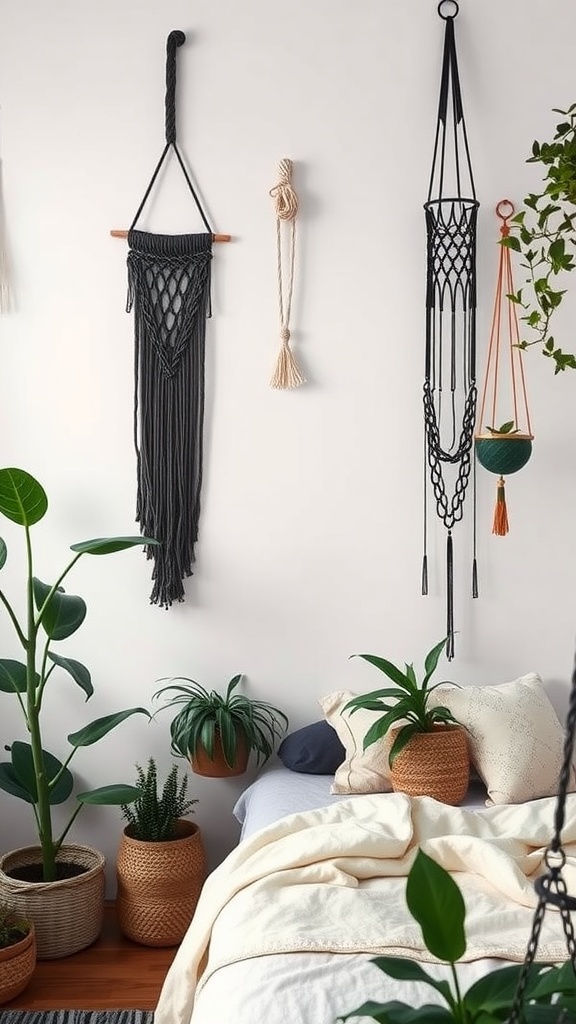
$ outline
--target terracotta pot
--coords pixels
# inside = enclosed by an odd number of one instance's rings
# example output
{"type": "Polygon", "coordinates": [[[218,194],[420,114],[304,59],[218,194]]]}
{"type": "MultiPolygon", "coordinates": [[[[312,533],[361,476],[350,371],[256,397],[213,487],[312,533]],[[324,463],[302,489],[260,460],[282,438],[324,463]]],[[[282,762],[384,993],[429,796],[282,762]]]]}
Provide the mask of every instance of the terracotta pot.
{"type": "MultiPolygon", "coordinates": [[[[403,792],[411,796],[430,796],[446,804],[457,805],[464,799],[469,785],[469,754],[466,730],[458,725],[438,725],[431,732],[415,734],[396,758],[390,772],[394,791],[403,792]]],[[[393,742],[399,730],[393,730],[392,737],[393,742]]]]}
{"type": "Polygon", "coordinates": [[[42,856],[40,847],[31,847],[14,850],[0,857],[0,900],[8,902],[20,915],[34,922],[38,959],[56,959],[80,951],[93,943],[100,934],[103,922],[105,887],[105,858],[100,852],[87,846],[65,845],[60,850],[56,861],[77,865],[84,869],[80,874],[54,882],[31,882],[12,877],[10,872],[22,867],[41,864],[42,856]]]}
{"type": "Polygon", "coordinates": [[[36,948],[35,931],[32,923],[29,933],[18,942],[8,947],[0,948],[0,1004],[4,1004],[15,998],[26,988],[32,977],[36,966],[36,948]]]}
{"type": "Polygon", "coordinates": [[[131,825],[124,829],[117,857],[117,886],[116,909],[119,926],[125,936],[143,945],[159,947],[175,946],[181,941],[193,917],[206,873],[206,859],[199,826],[186,819],[179,819],[176,839],[163,842],[152,842],[135,839],[131,835],[131,825]]]}
{"type": "Polygon", "coordinates": [[[215,735],[213,754],[211,759],[202,745],[198,746],[191,760],[192,769],[195,773],[203,776],[224,778],[237,776],[243,774],[247,769],[249,753],[245,737],[243,732],[237,732],[237,747],[235,764],[230,768],[225,759],[219,735],[215,735]]]}

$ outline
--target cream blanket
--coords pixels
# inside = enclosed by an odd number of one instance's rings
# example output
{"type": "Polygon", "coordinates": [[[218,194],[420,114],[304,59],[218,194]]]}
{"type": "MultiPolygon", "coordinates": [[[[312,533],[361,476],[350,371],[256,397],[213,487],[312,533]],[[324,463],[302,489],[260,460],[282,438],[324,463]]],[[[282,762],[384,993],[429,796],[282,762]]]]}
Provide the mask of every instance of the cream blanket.
{"type": "MultiPolygon", "coordinates": [[[[155,1024],[189,1024],[196,993],[215,970],[239,960],[271,953],[317,951],[398,955],[424,961],[432,960],[423,944],[420,929],[406,911],[405,882],[418,846],[455,875],[466,902],[467,961],[488,957],[517,961],[524,960],[536,899],[532,881],[544,870],[543,853],[551,838],[555,798],[547,798],[526,804],[497,806],[476,811],[450,807],[425,797],[411,799],[401,793],[359,796],[328,807],[287,816],[239,845],[207,880],[193,920],[168,973],[155,1015],[155,1024]]],[[[537,959],[555,961],[568,959],[559,914],[552,909],[546,914],[537,959]]],[[[564,875],[569,892],[576,893],[576,795],[568,795],[563,839],[567,856],[564,875]]]]}

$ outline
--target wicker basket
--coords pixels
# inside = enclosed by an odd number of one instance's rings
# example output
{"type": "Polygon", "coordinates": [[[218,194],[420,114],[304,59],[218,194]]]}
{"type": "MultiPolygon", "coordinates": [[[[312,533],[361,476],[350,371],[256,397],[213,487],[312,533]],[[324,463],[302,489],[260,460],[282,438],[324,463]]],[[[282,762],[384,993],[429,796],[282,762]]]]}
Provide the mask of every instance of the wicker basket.
{"type": "MultiPolygon", "coordinates": [[[[469,751],[466,731],[461,726],[439,725],[432,732],[415,734],[396,758],[390,773],[394,791],[403,792],[411,796],[430,796],[446,804],[457,805],[464,799],[469,785],[469,751]]],[[[398,731],[394,729],[393,740],[398,731]]]]}
{"type": "Polygon", "coordinates": [[[34,926],[32,925],[28,934],[18,942],[8,947],[0,948],[0,1005],[7,1003],[24,991],[32,977],[36,964],[36,946],[34,926]]]}
{"type": "Polygon", "coordinates": [[[103,923],[105,884],[105,859],[101,853],[87,846],[68,845],[61,848],[57,858],[58,862],[71,863],[85,868],[83,873],[71,878],[48,883],[23,881],[10,876],[10,871],[24,866],[42,863],[40,847],[31,847],[15,850],[0,857],[0,899],[10,903],[23,916],[33,921],[35,926],[38,959],[57,959],[79,951],[92,944],[99,936],[103,923]]]}
{"type": "Polygon", "coordinates": [[[129,825],[123,832],[117,859],[117,891],[116,908],[119,926],[125,936],[143,945],[158,947],[175,946],[181,941],[193,917],[206,873],[206,859],[200,831],[197,825],[185,818],[178,821],[178,839],[162,842],[151,842],[131,838],[129,825]]]}

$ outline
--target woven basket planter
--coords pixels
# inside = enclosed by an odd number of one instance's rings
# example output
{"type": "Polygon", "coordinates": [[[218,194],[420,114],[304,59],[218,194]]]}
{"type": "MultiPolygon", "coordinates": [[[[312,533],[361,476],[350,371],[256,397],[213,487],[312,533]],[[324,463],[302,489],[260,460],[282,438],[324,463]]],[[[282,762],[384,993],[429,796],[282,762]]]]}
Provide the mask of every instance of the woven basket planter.
{"type": "Polygon", "coordinates": [[[103,923],[105,884],[105,858],[101,853],[87,846],[67,845],[60,849],[57,861],[82,866],[84,871],[77,876],[48,883],[23,881],[10,876],[10,870],[41,863],[41,851],[39,847],[31,847],[15,850],[0,857],[0,899],[8,902],[23,916],[33,921],[35,926],[38,959],[56,959],[73,954],[92,944],[99,936],[103,923]]]}
{"type": "Polygon", "coordinates": [[[32,977],[36,966],[36,944],[34,926],[32,925],[28,934],[20,941],[8,947],[0,948],[0,1005],[4,1004],[15,998],[26,988],[32,977]]]}
{"type": "Polygon", "coordinates": [[[475,439],[475,449],[478,460],[483,467],[489,471],[504,476],[508,476],[520,470],[528,462],[532,453],[532,435],[522,434],[502,434],[494,433],[487,435],[477,435],[475,439]]]}
{"type": "MultiPolygon", "coordinates": [[[[411,796],[430,796],[446,804],[459,805],[464,798],[469,786],[469,754],[466,730],[460,726],[439,725],[432,732],[415,734],[396,758],[390,773],[394,791],[403,792],[411,796]]],[[[398,730],[393,730],[393,741],[398,730]]]]}
{"type": "Polygon", "coordinates": [[[206,873],[206,858],[199,827],[185,818],[178,821],[178,839],[162,842],[150,842],[131,838],[131,825],[125,829],[120,844],[117,861],[117,884],[116,911],[120,929],[125,936],[143,945],[157,947],[175,946],[181,941],[193,917],[206,873]]]}
{"type": "Polygon", "coordinates": [[[249,753],[245,737],[243,732],[237,732],[237,740],[236,759],[232,768],[226,763],[219,736],[216,732],[214,739],[213,755],[211,759],[202,745],[197,748],[191,760],[192,770],[197,774],[208,777],[216,777],[221,778],[234,777],[245,773],[248,765],[249,753]]]}

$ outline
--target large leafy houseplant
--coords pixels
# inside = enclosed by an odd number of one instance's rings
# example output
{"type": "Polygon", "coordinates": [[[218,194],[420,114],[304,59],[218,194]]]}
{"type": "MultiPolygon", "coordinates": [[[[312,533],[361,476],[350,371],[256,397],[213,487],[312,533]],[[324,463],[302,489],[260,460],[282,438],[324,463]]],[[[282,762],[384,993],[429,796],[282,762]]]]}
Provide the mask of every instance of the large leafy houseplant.
{"type": "Polygon", "coordinates": [[[276,741],[288,725],[288,719],[284,713],[267,702],[250,698],[235,691],[243,678],[240,673],[230,680],[224,696],[213,690],[209,691],[199,683],[186,677],[177,677],[178,681],[156,692],[154,699],[172,691],[172,696],[167,699],[164,708],[180,708],[170,724],[172,754],[193,760],[202,748],[210,761],[214,759],[216,747],[220,744],[227,767],[234,770],[239,750],[245,743],[248,751],[255,751],[257,763],[265,761],[271,756],[276,741]]]}
{"type": "Polygon", "coordinates": [[[424,666],[425,675],[419,684],[413,664],[406,664],[403,670],[383,657],[365,654],[351,656],[362,658],[383,672],[394,685],[354,697],[345,706],[344,711],[349,710],[353,713],[362,708],[382,713],[369,728],[364,738],[364,749],[378,741],[398,722],[402,722],[390,750],[389,761],[390,767],[415,734],[432,732],[437,725],[458,724],[447,707],[430,705],[430,697],[435,688],[446,683],[437,683],[431,686],[430,682],[447,641],[446,637],[431,649],[426,656],[424,666]]]}
{"type": "MultiPolygon", "coordinates": [[[[498,1024],[508,1019],[514,1004],[523,964],[516,964],[493,971],[477,981],[465,992],[461,992],[456,965],[466,951],[465,920],[465,906],[459,887],[446,870],[419,849],[409,874],[406,889],[406,899],[409,912],[420,926],[426,948],[433,956],[449,965],[451,981],[434,979],[418,962],[404,958],[380,956],[371,961],[385,974],[395,980],[417,982],[427,985],[440,995],[445,1005],[429,1004],[415,1008],[396,1000],[380,1003],[370,999],[338,1020],[345,1021],[359,1017],[368,1017],[382,1024],[498,1024]]],[[[533,964],[528,967],[521,1005],[520,1021],[524,1024],[572,1024],[576,1019],[576,978],[571,962],[558,966],[533,964]]]]}
{"type": "MultiPolygon", "coordinates": [[[[26,560],[24,588],[24,613],[21,618],[1,588],[0,599],[25,654],[25,662],[4,658],[0,659],[0,691],[13,695],[21,709],[30,742],[16,740],[6,747],[11,759],[0,764],[0,789],[30,804],[34,815],[42,858],[42,881],[49,882],[56,878],[56,856],[72,824],[85,804],[121,805],[135,799],[140,791],[132,785],[114,784],[75,794],[78,804],[58,835],[53,818],[53,807],[66,801],[73,792],[74,780],[69,765],[79,749],[97,742],[128,717],[137,714],[151,715],[145,708],[135,707],[99,718],[66,737],[70,748],[63,761],[44,748],[42,737],[42,716],[48,684],[61,669],[72,678],[87,700],[92,697],[94,690],[89,670],[76,659],[53,652],[52,645],[73,635],[84,621],[87,609],[83,598],[65,592],[62,584],[77,561],[86,554],[103,555],[140,545],[156,544],[155,540],[143,537],[119,537],[94,539],[70,545],[74,555],[53,584],[46,584],[35,576],[31,528],[43,518],[48,508],[48,500],[42,485],[26,471],[4,467],[0,472],[0,513],[24,529],[26,560]]],[[[0,537],[0,570],[7,561],[7,544],[0,537]]]]}
{"type": "Polygon", "coordinates": [[[555,374],[568,368],[576,369],[576,354],[564,352],[550,332],[551,319],[563,300],[566,290],[559,287],[559,276],[573,271],[576,265],[576,103],[569,106],[567,110],[555,109],[562,119],[557,125],[551,142],[533,141],[532,154],[527,162],[540,164],[545,169],[541,191],[530,193],[524,200],[524,208],[512,218],[512,229],[510,234],[502,239],[501,244],[521,254],[524,259],[522,266],[527,272],[525,283],[510,299],[524,311],[520,318],[525,323],[527,331],[518,346],[523,349],[539,344],[544,355],[554,362],[555,374]]]}

